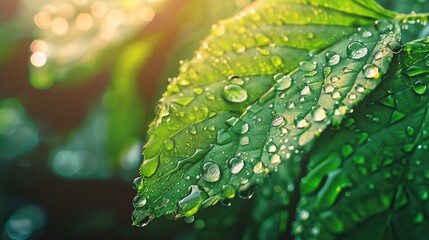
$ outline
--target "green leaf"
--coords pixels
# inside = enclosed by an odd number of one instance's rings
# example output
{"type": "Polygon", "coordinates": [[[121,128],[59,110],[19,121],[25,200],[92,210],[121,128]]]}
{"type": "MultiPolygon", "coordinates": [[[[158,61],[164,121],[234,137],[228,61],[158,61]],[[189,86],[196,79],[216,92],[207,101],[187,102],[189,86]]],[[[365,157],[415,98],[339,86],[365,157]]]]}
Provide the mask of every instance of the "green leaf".
{"type": "MultiPolygon", "coordinates": [[[[329,123],[339,121],[356,103],[377,86],[381,77],[387,70],[392,54],[391,48],[399,39],[397,23],[383,20],[374,25],[375,17],[392,18],[393,14],[383,10],[372,1],[323,1],[310,3],[297,1],[259,1],[236,15],[213,26],[211,35],[202,42],[202,46],[191,61],[182,63],[179,76],[172,79],[158,106],[158,116],[151,125],[150,136],[144,150],[145,161],[140,169],[142,176],[135,181],[138,194],[134,202],[136,209],[133,214],[134,225],[146,225],[152,218],[171,213],[176,217],[194,215],[200,208],[215,204],[220,200],[240,195],[244,198],[251,196],[252,185],[260,183],[266,174],[276,169],[279,163],[288,159],[287,165],[300,161],[299,154],[329,123]]],[[[289,178],[292,183],[297,175],[291,174],[289,178]]]]}
{"type": "Polygon", "coordinates": [[[300,240],[315,237],[322,239],[425,239],[429,237],[427,229],[429,222],[429,159],[428,155],[429,133],[429,97],[426,87],[429,82],[428,72],[416,75],[409,75],[408,69],[428,67],[429,53],[421,50],[429,50],[429,38],[406,44],[397,62],[391,69],[380,86],[367,98],[343,124],[340,132],[330,130],[319,139],[320,145],[316,145],[310,155],[306,176],[301,180],[300,191],[302,195],[294,225],[294,232],[300,240]]]}

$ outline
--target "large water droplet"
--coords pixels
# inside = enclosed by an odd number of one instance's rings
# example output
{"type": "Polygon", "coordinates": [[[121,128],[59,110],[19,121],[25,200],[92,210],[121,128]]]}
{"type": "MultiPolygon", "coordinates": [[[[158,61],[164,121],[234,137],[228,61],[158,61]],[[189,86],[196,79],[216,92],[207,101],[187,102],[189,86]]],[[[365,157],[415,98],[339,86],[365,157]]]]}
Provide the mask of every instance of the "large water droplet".
{"type": "Polygon", "coordinates": [[[235,84],[232,84],[225,86],[224,89],[222,96],[228,101],[234,103],[240,103],[245,101],[248,97],[247,91],[243,88],[235,84]]]}
{"type": "Polygon", "coordinates": [[[386,33],[392,30],[393,29],[393,25],[390,21],[383,19],[379,20],[378,19],[375,23],[375,26],[376,30],[382,33],[386,33]]]}
{"type": "Polygon", "coordinates": [[[317,121],[322,121],[326,119],[327,115],[326,116],[326,111],[321,107],[319,107],[314,111],[313,116],[314,120],[317,121]]]}
{"type": "Polygon", "coordinates": [[[143,227],[149,224],[150,221],[153,220],[153,217],[149,216],[145,211],[141,210],[134,210],[132,214],[132,219],[133,225],[140,227],[143,227]]]}
{"type": "Polygon", "coordinates": [[[207,198],[203,192],[201,191],[197,185],[191,185],[190,188],[190,194],[186,196],[178,202],[178,205],[180,209],[180,212],[185,216],[191,216],[195,214],[197,212],[205,198],[207,198]]]}
{"type": "Polygon", "coordinates": [[[240,144],[241,146],[245,146],[249,144],[250,142],[250,141],[249,137],[246,136],[240,139],[240,144]]]}
{"type": "Polygon", "coordinates": [[[292,82],[292,78],[290,76],[280,73],[275,75],[273,77],[276,82],[275,87],[278,90],[283,90],[287,89],[291,86],[292,82]]]}
{"type": "Polygon", "coordinates": [[[146,204],[147,200],[144,196],[140,195],[142,196],[138,196],[134,197],[133,201],[133,205],[135,208],[139,208],[144,206],[146,204]]]}
{"type": "Polygon", "coordinates": [[[354,60],[360,59],[366,56],[368,52],[368,48],[362,42],[354,41],[347,46],[347,56],[352,59],[356,59],[354,60]]]}
{"type": "Polygon", "coordinates": [[[192,91],[197,95],[201,95],[204,91],[202,88],[196,88],[192,91]]]}
{"type": "Polygon", "coordinates": [[[270,160],[271,164],[276,165],[280,163],[281,162],[281,158],[279,154],[274,154],[272,155],[270,160]]]}
{"type": "Polygon", "coordinates": [[[336,88],[332,85],[330,84],[328,84],[324,86],[324,90],[325,94],[329,94],[333,92],[335,89],[336,88]]]}
{"type": "Polygon", "coordinates": [[[407,126],[406,128],[406,132],[409,137],[412,137],[414,135],[415,131],[415,129],[411,126],[407,126]]]}
{"type": "Polygon", "coordinates": [[[254,173],[258,174],[263,172],[263,166],[262,162],[259,162],[254,166],[253,171],[254,173]]]}
{"type": "Polygon", "coordinates": [[[341,59],[339,55],[336,53],[332,51],[328,51],[325,56],[326,56],[326,59],[328,63],[328,65],[333,66],[339,63],[340,59],[341,59]]]}
{"type": "Polygon", "coordinates": [[[242,159],[238,158],[231,158],[228,163],[230,171],[233,174],[237,174],[243,169],[244,165],[244,161],[242,159]]]}
{"type": "Polygon", "coordinates": [[[281,58],[280,57],[275,55],[276,56],[272,56],[271,58],[271,62],[273,65],[273,66],[277,68],[283,66],[283,62],[281,58]]]}
{"type": "Polygon", "coordinates": [[[379,71],[378,67],[377,67],[373,64],[366,64],[363,69],[363,75],[367,78],[371,79],[374,78],[378,78],[379,76],[379,71]]]}
{"type": "Polygon", "coordinates": [[[143,177],[140,176],[140,177],[135,178],[133,182],[133,188],[135,189],[139,189],[143,181],[143,177]]]}
{"type": "Polygon", "coordinates": [[[231,185],[227,184],[222,186],[221,195],[224,198],[229,198],[227,199],[234,198],[235,196],[235,192],[236,192],[234,187],[231,185]]]}
{"type": "Polygon", "coordinates": [[[296,127],[301,129],[304,128],[308,127],[310,124],[306,119],[303,119],[296,122],[296,127]]]}
{"type": "Polygon", "coordinates": [[[417,81],[416,81],[412,87],[413,91],[418,94],[421,95],[423,95],[426,91],[427,87],[424,83],[419,80],[417,81]]]}
{"type": "Polygon", "coordinates": [[[307,61],[303,61],[299,63],[299,67],[298,68],[305,71],[312,71],[316,69],[317,65],[318,64],[311,62],[307,61]]]}
{"type": "Polygon", "coordinates": [[[195,126],[191,125],[188,129],[188,132],[193,135],[195,135],[197,132],[197,130],[195,126]]]}
{"type": "Polygon", "coordinates": [[[202,170],[203,171],[202,176],[203,179],[208,182],[215,182],[219,180],[220,178],[220,169],[218,165],[212,162],[208,162],[203,165],[202,170]]]}
{"type": "Polygon", "coordinates": [[[235,75],[232,75],[228,77],[229,82],[232,84],[240,85],[240,86],[244,84],[243,78],[242,80],[239,76],[235,75]]]}
{"type": "Polygon", "coordinates": [[[277,146],[272,142],[268,142],[266,146],[266,150],[270,153],[273,153],[277,151],[277,146]]]}
{"type": "Polygon", "coordinates": [[[232,141],[232,139],[231,134],[225,129],[223,129],[219,131],[217,135],[217,141],[220,145],[224,145],[232,141]]]}
{"type": "Polygon", "coordinates": [[[172,151],[170,150],[174,149],[175,143],[173,139],[168,139],[164,141],[164,149],[168,151],[172,151]]]}
{"type": "Polygon", "coordinates": [[[311,91],[309,86],[308,85],[306,86],[301,90],[301,94],[302,96],[306,96],[310,94],[311,91]]]}
{"type": "Polygon", "coordinates": [[[250,187],[247,189],[239,192],[238,196],[243,199],[249,199],[253,196],[254,192],[254,187],[252,187],[254,186],[250,187]]]}
{"type": "Polygon", "coordinates": [[[285,120],[283,116],[282,115],[278,115],[277,118],[276,116],[272,122],[272,126],[277,127],[283,125],[285,122],[285,120]]]}
{"type": "Polygon", "coordinates": [[[247,123],[243,124],[243,125],[241,129],[240,134],[244,134],[248,132],[249,130],[249,125],[250,124],[247,123]]]}

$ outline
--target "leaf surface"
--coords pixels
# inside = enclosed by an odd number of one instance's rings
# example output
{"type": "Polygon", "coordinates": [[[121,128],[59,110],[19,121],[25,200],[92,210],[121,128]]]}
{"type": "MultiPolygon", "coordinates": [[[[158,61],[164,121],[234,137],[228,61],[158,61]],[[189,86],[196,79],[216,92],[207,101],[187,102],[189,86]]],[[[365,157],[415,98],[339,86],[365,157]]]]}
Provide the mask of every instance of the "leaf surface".
{"type": "MultiPolygon", "coordinates": [[[[390,49],[399,39],[398,24],[382,20],[374,26],[375,16],[390,18],[392,14],[381,9],[373,1],[352,1],[344,4],[339,1],[323,1],[310,3],[298,1],[259,1],[230,19],[225,20],[214,26],[211,35],[202,42],[202,46],[191,61],[182,64],[180,75],[172,80],[158,107],[158,114],[149,131],[150,138],[144,149],[144,162],[140,169],[142,177],[135,180],[138,195],[134,201],[133,222],[137,225],[146,225],[152,218],[171,213],[176,217],[193,215],[201,208],[238,195],[244,198],[250,197],[252,190],[251,186],[262,181],[264,177],[282,162],[286,161],[288,166],[300,161],[299,156],[303,149],[333,121],[340,120],[352,107],[377,86],[382,75],[386,72],[393,53],[390,49]]],[[[297,175],[290,174],[290,178],[293,183],[297,175]]]]}

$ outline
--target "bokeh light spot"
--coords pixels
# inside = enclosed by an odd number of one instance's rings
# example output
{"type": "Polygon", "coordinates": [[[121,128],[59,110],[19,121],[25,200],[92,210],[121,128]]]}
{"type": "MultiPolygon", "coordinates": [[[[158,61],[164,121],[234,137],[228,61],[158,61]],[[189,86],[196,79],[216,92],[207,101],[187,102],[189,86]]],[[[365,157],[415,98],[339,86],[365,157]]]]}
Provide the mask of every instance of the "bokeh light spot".
{"type": "Polygon", "coordinates": [[[47,58],[45,53],[37,51],[38,52],[35,52],[31,55],[30,60],[31,64],[36,67],[41,67],[45,65],[47,61],[47,58]]]}
{"type": "Polygon", "coordinates": [[[91,15],[86,13],[80,13],[76,19],[76,26],[81,30],[89,30],[93,25],[93,19],[91,15]]]}
{"type": "Polygon", "coordinates": [[[67,20],[61,17],[57,17],[53,19],[51,26],[52,31],[56,34],[58,35],[62,35],[66,34],[69,28],[69,24],[68,24],[67,20]]]}

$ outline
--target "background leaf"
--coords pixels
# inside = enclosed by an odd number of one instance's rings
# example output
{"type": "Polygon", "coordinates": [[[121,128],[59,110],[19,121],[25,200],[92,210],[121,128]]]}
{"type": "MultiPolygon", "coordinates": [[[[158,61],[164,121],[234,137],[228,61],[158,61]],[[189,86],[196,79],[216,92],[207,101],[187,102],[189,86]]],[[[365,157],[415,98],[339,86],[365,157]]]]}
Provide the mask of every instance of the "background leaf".
{"type": "Polygon", "coordinates": [[[426,227],[429,219],[428,196],[428,162],[427,147],[429,136],[428,104],[429,100],[426,88],[429,78],[428,72],[413,72],[413,69],[427,68],[429,59],[429,38],[406,44],[394,67],[389,72],[382,83],[355,111],[344,123],[340,132],[330,130],[318,140],[325,144],[316,146],[311,153],[306,175],[301,181],[300,192],[302,196],[298,206],[297,220],[294,224],[294,231],[298,238],[306,239],[314,237],[322,239],[360,239],[367,237],[374,239],[424,239],[429,237],[426,227]]]}

